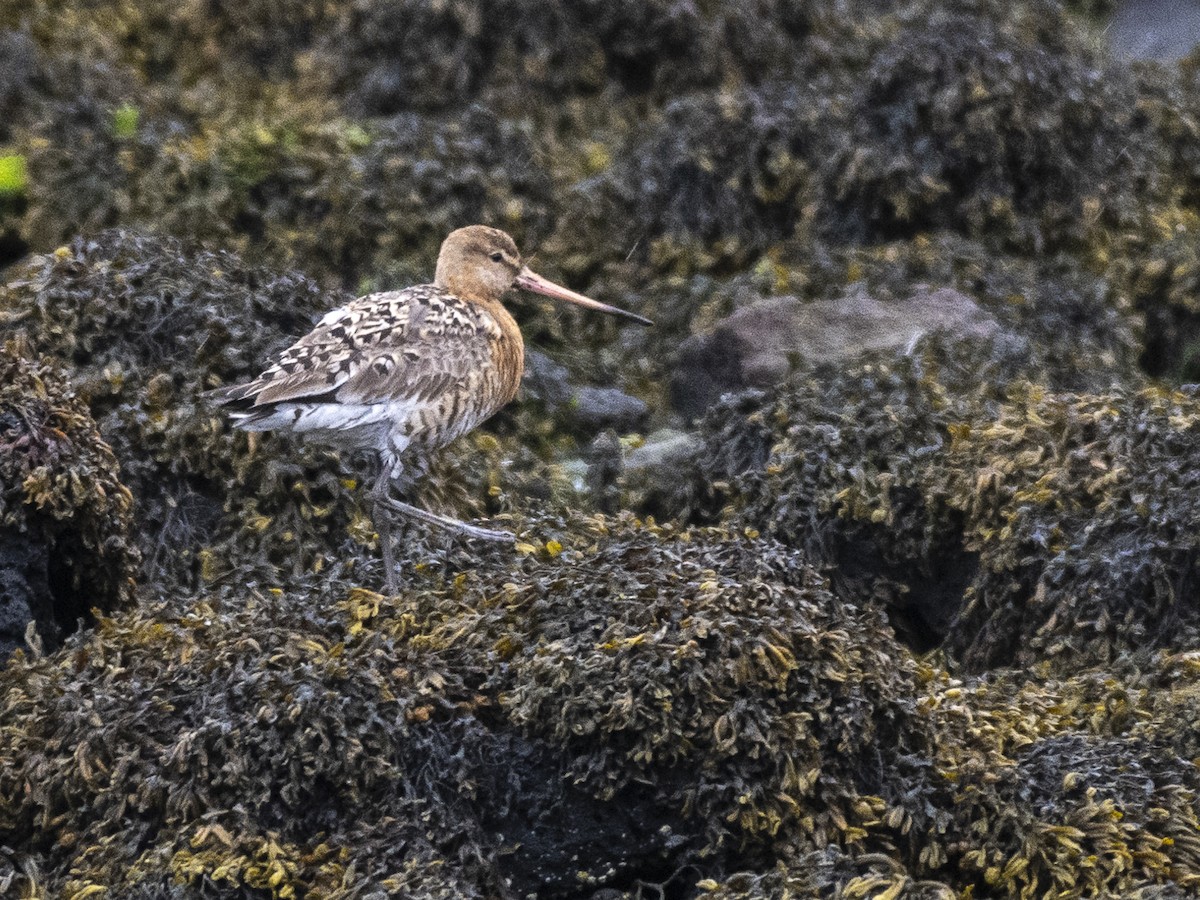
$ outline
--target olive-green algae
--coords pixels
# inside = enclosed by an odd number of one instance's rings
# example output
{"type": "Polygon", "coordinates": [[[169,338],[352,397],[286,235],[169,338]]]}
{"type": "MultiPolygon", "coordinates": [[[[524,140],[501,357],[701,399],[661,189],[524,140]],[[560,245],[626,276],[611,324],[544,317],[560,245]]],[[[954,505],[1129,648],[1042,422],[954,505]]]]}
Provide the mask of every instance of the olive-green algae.
{"type": "MultiPolygon", "coordinates": [[[[13,150],[27,158],[31,185],[18,240],[46,252],[85,226],[138,225],[233,246],[274,264],[299,265],[325,284],[356,289],[411,278],[448,228],[482,218],[515,232],[525,248],[542,245],[578,286],[644,309],[664,323],[662,344],[637,340],[606,352],[609,370],[632,369],[634,379],[660,377],[668,354],[712,292],[685,282],[692,275],[723,278],[793,259],[793,274],[819,262],[810,236],[820,234],[834,254],[863,240],[916,240],[929,229],[948,229],[984,242],[990,251],[1014,263],[1052,247],[1070,253],[1073,275],[1109,276],[1117,304],[1134,299],[1168,335],[1168,353],[1189,353],[1170,319],[1153,314],[1163,296],[1129,287],[1162,254],[1144,239],[1163,220],[1190,221],[1190,167],[1180,136],[1195,130],[1189,90],[1167,77],[1131,73],[1105,60],[1061,4],[973,2],[950,13],[924,1],[891,6],[865,2],[726,4],[486,4],[399,2],[375,6],[255,3],[218,10],[110,0],[81,9],[49,1],[16,4],[44,76],[22,82],[13,150]],[[128,109],[139,110],[136,133],[124,134],[113,123],[128,109]],[[653,286],[677,276],[685,279],[663,292],[653,286]],[[961,137],[960,122],[972,121],[972,140],[961,137]]],[[[584,336],[596,348],[611,343],[610,331],[584,336]]]]}
{"type": "Polygon", "coordinates": [[[25,623],[16,620],[19,615],[31,615],[44,646],[53,647],[94,609],[108,611],[130,605],[139,558],[134,531],[131,493],[121,480],[120,467],[109,446],[102,439],[84,401],[72,390],[62,371],[35,354],[25,342],[11,339],[0,348],[0,533],[6,576],[3,587],[4,624],[18,633],[4,635],[5,651],[14,637],[19,643],[25,623]]]}
{"type": "Polygon", "coordinates": [[[598,888],[667,883],[682,896],[852,897],[890,889],[897,896],[1186,896],[1200,878],[1199,779],[1180,751],[1195,744],[1187,714],[1200,669],[1181,656],[1160,659],[1151,678],[1122,679],[1098,669],[1032,681],[1015,670],[984,680],[956,679],[900,649],[878,613],[839,602],[800,556],[773,543],[720,530],[659,528],[633,519],[544,515],[520,520],[519,559],[418,542],[408,589],[391,598],[357,586],[343,566],[279,592],[227,585],[111,617],[52,656],[18,660],[0,675],[4,720],[21,724],[0,749],[0,835],[16,885],[67,894],[94,884],[128,896],[304,896],[352,897],[374,889],[392,896],[585,896],[598,888]]]}
{"type": "Polygon", "coordinates": [[[706,443],[690,488],[685,484],[677,502],[709,516],[727,501],[740,521],[806,550],[814,560],[830,566],[834,585],[851,602],[879,601],[889,608],[894,622],[918,647],[942,644],[954,659],[973,670],[1051,660],[1057,665],[1108,664],[1157,648],[1185,650],[1195,641],[1198,613],[1191,601],[1197,524],[1193,467],[1199,408],[1191,390],[1118,389],[1092,394],[1055,393],[1021,379],[1029,360],[1000,354],[981,367],[980,346],[934,344],[937,351],[862,363],[849,369],[803,373],[776,393],[727,402],[706,420],[706,443]]]}
{"type": "Polygon", "coordinates": [[[409,589],[393,599],[356,587],[335,572],[277,593],[230,586],[109,619],[55,656],[15,662],[3,675],[4,721],[21,722],[0,752],[0,838],[55,891],[75,879],[123,890],[174,879],[224,881],[247,893],[281,871],[275,890],[329,890],[334,897],[402,881],[415,868],[444,867],[448,881],[407,882],[408,896],[427,896],[458,879],[469,896],[493,893],[506,877],[551,896],[572,896],[579,889],[558,866],[536,869],[537,857],[575,841],[597,886],[684,864],[718,874],[727,860],[769,858],[778,842],[885,849],[912,859],[926,831],[947,819],[929,763],[928,729],[916,706],[915,669],[877,614],[838,604],[803,560],[777,546],[716,531],[677,532],[623,520],[543,517],[523,522],[521,558],[434,553],[439,565],[419,567],[409,589]],[[582,816],[596,833],[572,837],[571,816],[582,816]]]}
{"type": "MultiPolygon", "coordinates": [[[[806,551],[812,560],[830,566],[835,588],[851,602],[879,601],[891,610],[894,624],[917,646],[932,647],[943,635],[976,566],[973,556],[962,547],[960,522],[930,502],[923,489],[927,469],[938,463],[950,441],[950,426],[965,418],[976,400],[944,385],[963,371],[942,353],[861,364],[839,372],[831,368],[801,373],[779,392],[729,401],[713,410],[704,423],[705,445],[696,464],[698,476],[682,499],[690,508],[710,513],[728,499],[735,502],[740,521],[806,551]],[[940,356],[948,362],[943,370],[935,360],[940,356]]],[[[1005,357],[994,364],[997,381],[1003,380],[1005,357]]],[[[969,353],[975,375],[982,375],[976,353],[969,353]]]]}
{"type": "Polygon", "coordinates": [[[812,851],[765,873],[736,873],[720,881],[708,879],[697,885],[703,892],[699,896],[708,900],[847,900],[859,897],[886,897],[892,900],[956,900],[960,894],[948,884],[937,880],[913,878],[897,860],[881,854],[848,855],[834,847],[823,851],[812,851]]]}
{"type": "Polygon", "coordinates": [[[200,396],[204,389],[254,376],[268,356],[306,328],[316,313],[336,303],[307,278],[249,268],[232,254],[190,250],[178,242],[116,230],[28,260],[0,288],[0,315],[38,351],[72,367],[75,385],[123,465],[124,479],[136,497],[142,547],[150,573],[195,571],[200,547],[235,537],[242,552],[260,549],[279,562],[314,566],[337,538],[313,541],[314,533],[344,534],[354,506],[340,473],[325,454],[313,451],[279,452],[272,437],[261,443],[236,436],[200,396]]]}
{"type": "MultiPolygon", "coordinates": [[[[25,852],[22,882],[5,881],[10,848],[0,849],[0,883],[73,895],[105,884],[127,896],[350,894],[370,882],[401,896],[497,895],[515,869],[493,853],[497,822],[477,814],[521,793],[538,808],[579,809],[618,783],[591,845],[564,828],[505,832],[541,866],[520,885],[585,897],[602,884],[664,883],[682,895],[687,878],[732,896],[898,895],[1181,897],[1194,891],[1193,772],[1171,753],[1193,760],[1188,452],[1192,398],[1141,392],[1137,369],[1185,380],[1195,368],[1196,115],[1191,71],[1127,71],[1106,62],[1061,6],[1094,14],[1104,3],[832,4],[514,4],[466,3],[176,5],[106,0],[85,6],[24,0],[14,7],[32,37],[3,38],[29,62],[0,93],[2,153],[27,159],[24,195],[0,210],[1,260],[25,244],[47,254],[81,227],[131,223],[219,242],[353,290],[423,281],[441,234],[470,216],[506,226],[572,285],[659,319],[657,332],[632,334],[538,316],[532,339],[588,345],[571,368],[626,377],[653,398],[680,338],[766,293],[831,299],[860,279],[883,298],[908,296],[916,280],[958,287],[990,311],[1015,340],[966,345],[926,340],[910,355],[811,374],[777,394],[741,398],[713,412],[701,476],[650,498],[660,511],[721,515],[803,547],[829,570],[842,603],[879,599],[908,643],[947,645],[951,665],[982,669],[1016,661],[1036,669],[947,687],[936,670],[912,664],[868,610],[852,612],[851,642],[878,636],[882,682],[915,678],[925,714],[901,718],[921,742],[933,717],[933,776],[964,798],[926,791],[947,833],[933,838],[892,809],[883,825],[824,821],[863,781],[817,782],[812,826],[778,797],[729,822],[692,812],[687,830],[635,802],[637,781],[653,773],[656,799],[682,797],[662,736],[681,724],[633,674],[669,672],[656,638],[696,666],[661,607],[597,623],[591,606],[625,612],[585,566],[546,590],[525,579],[577,550],[564,527],[524,522],[521,571],[411,536],[406,554],[437,597],[378,600],[349,586],[379,579],[360,546],[371,537],[339,467],[322,455],[230,438],[192,392],[249,374],[262,359],[218,357],[200,374],[138,359],[120,372],[137,390],[114,393],[96,348],[68,357],[69,334],[41,334],[57,364],[80,365],[140,474],[129,481],[189,560],[203,541],[223,542],[200,558],[221,581],[205,597],[231,646],[252,634],[269,653],[225,656],[215,639],[164,667],[212,665],[179,681],[201,691],[218,671],[265,706],[281,707],[271,657],[331,705],[315,729],[337,732],[337,693],[294,648],[309,638],[350,656],[375,647],[367,688],[392,684],[396,648],[461,682],[401,696],[408,735],[464,756],[443,768],[472,798],[427,778],[398,807],[376,867],[368,857],[388,812],[372,812],[357,833],[340,810],[321,836],[290,781],[276,821],[266,803],[161,839],[132,864],[120,836],[75,839],[74,820],[42,823],[70,846],[25,852]],[[1101,673],[1057,685],[1049,677],[1091,660],[1136,673],[1156,643],[1176,652],[1154,690],[1101,673]],[[230,587],[238,580],[285,584],[291,562],[325,569],[329,584],[301,581],[282,599],[230,587]],[[554,620],[556,602],[577,583],[586,600],[575,624],[554,620]],[[600,651],[576,627],[644,640],[600,651]],[[612,684],[626,686],[645,715],[628,722],[612,684]],[[467,610],[442,609],[460,570],[467,610]],[[541,617],[510,632],[504,603],[541,617]],[[700,872],[668,868],[715,843],[700,872]],[[557,709],[569,709],[585,736],[558,733],[557,709]],[[576,868],[600,844],[614,870],[576,868]],[[154,422],[183,429],[182,458],[154,422]],[[546,681],[510,691],[513,668],[546,681]],[[1112,423],[1086,423],[1107,405],[1123,411],[1112,423]],[[1156,492],[1143,519],[1134,492],[1156,492]],[[134,444],[151,435],[152,465],[134,444]],[[138,109],[133,133],[116,116],[138,109]]],[[[527,408],[472,445],[483,465],[453,451],[431,489],[460,510],[502,510],[541,450],[513,444],[562,440],[527,408]]],[[[724,758],[716,734],[694,735],[685,759],[778,785],[763,743],[744,739],[724,758]]],[[[302,280],[300,321],[284,326],[270,309],[233,334],[264,354],[299,332],[326,301],[302,280]]],[[[189,607],[170,589],[171,607],[116,620],[83,647],[110,654],[139,623],[180,621],[189,607]]],[[[285,773],[218,742],[230,765],[200,795],[218,803],[246,771],[267,782],[285,773]]],[[[198,277],[221,315],[244,307],[184,264],[175,282],[198,277]]],[[[805,577],[762,607],[792,623],[778,602],[817,597],[805,577]]],[[[727,593],[738,641],[766,629],[727,593]]],[[[715,814],[730,802],[711,782],[693,793],[715,814]]],[[[92,667],[77,653],[46,689],[92,667]]],[[[145,332],[146,310],[101,335],[145,332]]],[[[71,251],[86,268],[107,266],[114,254],[71,251]]],[[[52,752],[73,791],[65,756],[86,744],[67,741],[52,752]]],[[[758,678],[754,697],[795,714],[758,678]]],[[[371,748],[400,746],[355,722],[371,748]]],[[[212,321],[185,320],[219,348],[212,321]]],[[[144,254],[180,255],[173,241],[144,254]]]]}
{"type": "Polygon", "coordinates": [[[1159,647],[1183,649],[1193,645],[1198,619],[1188,587],[1195,578],[1196,484],[1190,459],[1200,448],[1200,405],[1193,393],[1151,389],[1095,395],[1053,395],[1033,386],[1015,395],[994,420],[970,422],[955,430],[945,470],[936,476],[935,492],[943,492],[949,505],[966,516],[965,546],[980,555],[980,570],[946,645],[972,667],[1053,659],[1067,666],[1082,660],[1112,664],[1125,655],[1159,647]]]}

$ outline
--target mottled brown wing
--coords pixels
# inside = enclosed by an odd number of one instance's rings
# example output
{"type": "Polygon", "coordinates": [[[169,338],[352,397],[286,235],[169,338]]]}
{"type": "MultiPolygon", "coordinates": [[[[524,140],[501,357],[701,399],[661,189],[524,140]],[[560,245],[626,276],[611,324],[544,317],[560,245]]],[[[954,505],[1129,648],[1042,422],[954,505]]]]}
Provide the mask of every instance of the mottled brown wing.
{"type": "Polygon", "coordinates": [[[490,335],[496,328],[486,313],[460,301],[430,284],[395,292],[368,295],[326,315],[313,330],[282,353],[260,377],[227,395],[227,401],[246,400],[256,407],[286,402],[309,401],[374,402],[381,400],[431,396],[490,364],[490,335]]]}
{"type": "Polygon", "coordinates": [[[430,403],[457,390],[473,395],[486,382],[494,380],[494,345],[501,335],[499,325],[482,309],[439,291],[408,304],[408,316],[402,340],[387,337],[364,354],[337,392],[338,401],[353,403],[389,400],[430,403]]]}

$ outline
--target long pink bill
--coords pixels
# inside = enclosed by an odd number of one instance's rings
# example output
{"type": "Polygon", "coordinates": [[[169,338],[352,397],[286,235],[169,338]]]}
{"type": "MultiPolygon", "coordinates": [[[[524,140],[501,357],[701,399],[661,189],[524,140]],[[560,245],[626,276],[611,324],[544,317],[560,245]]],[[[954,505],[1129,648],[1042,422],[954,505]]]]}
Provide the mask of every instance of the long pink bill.
{"type": "Polygon", "coordinates": [[[531,271],[528,267],[523,267],[514,282],[518,287],[556,299],[562,300],[582,307],[629,319],[643,325],[651,326],[655,324],[650,320],[634,313],[597,301],[556,284],[531,271]]]}

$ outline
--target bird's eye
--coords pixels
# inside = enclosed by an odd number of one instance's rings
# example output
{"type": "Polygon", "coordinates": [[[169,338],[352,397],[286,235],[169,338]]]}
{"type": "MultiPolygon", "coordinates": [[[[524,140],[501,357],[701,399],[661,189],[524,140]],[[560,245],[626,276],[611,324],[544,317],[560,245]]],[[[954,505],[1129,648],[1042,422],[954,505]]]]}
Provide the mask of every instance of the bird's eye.
{"type": "Polygon", "coordinates": [[[498,251],[491,254],[490,257],[491,260],[498,263],[503,261],[503,253],[498,251]]]}

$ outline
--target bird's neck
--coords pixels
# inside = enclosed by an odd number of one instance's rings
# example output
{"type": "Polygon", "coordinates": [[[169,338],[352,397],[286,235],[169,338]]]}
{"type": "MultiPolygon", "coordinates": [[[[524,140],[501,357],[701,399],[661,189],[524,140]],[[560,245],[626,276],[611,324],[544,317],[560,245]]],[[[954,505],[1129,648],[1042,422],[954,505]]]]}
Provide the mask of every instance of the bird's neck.
{"type": "Polygon", "coordinates": [[[515,398],[519,388],[524,368],[524,346],[519,327],[509,311],[498,300],[481,302],[477,304],[490,315],[499,328],[500,334],[495,346],[494,361],[500,376],[502,406],[515,398]]]}
{"type": "Polygon", "coordinates": [[[495,296],[486,289],[486,285],[476,278],[464,276],[456,267],[445,265],[439,261],[434,281],[435,286],[452,294],[466,301],[483,305],[494,303],[499,304],[500,296],[495,296]]]}

